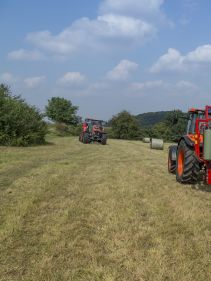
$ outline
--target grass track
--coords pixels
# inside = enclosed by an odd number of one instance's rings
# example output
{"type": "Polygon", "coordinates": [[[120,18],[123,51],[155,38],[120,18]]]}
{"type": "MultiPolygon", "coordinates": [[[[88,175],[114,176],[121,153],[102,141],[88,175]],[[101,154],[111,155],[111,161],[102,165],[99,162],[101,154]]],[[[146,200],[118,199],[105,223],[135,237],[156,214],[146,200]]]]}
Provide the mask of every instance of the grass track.
{"type": "Polygon", "coordinates": [[[56,145],[28,148],[0,148],[0,280],[53,281],[61,280],[86,281],[126,281],[162,281],[200,281],[211,280],[211,194],[208,190],[196,189],[190,186],[183,186],[176,183],[175,178],[167,173],[166,162],[167,151],[151,151],[147,145],[138,142],[109,140],[109,145],[105,146],[97,145],[83,145],[74,138],[56,138],[52,140],[56,145]]]}

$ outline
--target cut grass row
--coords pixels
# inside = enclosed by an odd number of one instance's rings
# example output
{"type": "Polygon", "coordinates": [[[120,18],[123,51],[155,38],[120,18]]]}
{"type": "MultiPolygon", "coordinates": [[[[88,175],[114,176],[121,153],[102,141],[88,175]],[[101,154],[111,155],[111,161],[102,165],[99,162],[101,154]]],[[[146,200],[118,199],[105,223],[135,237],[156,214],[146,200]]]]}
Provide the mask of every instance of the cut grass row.
{"type": "Polygon", "coordinates": [[[101,280],[110,281],[167,280],[198,281],[211,280],[211,222],[210,218],[211,204],[211,193],[194,189],[190,186],[183,186],[176,183],[175,178],[167,173],[166,162],[167,151],[151,151],[147,145],[138,142],[109,140],[109,145],[105,146],[97,145],[83,145],[74,138],[53,138],[53,145],[29,148],[0,148],[1,157],[0,166],[1,170],[0,193],[0,280],[54,281],[59,280],[89,281],[101,280]]]}

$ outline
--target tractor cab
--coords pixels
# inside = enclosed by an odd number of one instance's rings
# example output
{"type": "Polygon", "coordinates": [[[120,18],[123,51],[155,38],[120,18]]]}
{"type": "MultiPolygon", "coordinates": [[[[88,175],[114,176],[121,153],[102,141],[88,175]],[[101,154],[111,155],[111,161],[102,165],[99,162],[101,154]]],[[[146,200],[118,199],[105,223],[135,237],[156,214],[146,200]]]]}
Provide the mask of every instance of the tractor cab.
{"type": "Polygon", "coordinates": [[[191,108],[188,113],[189,113],[189,117],[187,127],[187,134],[190,138],[194,137],[198,135],[199,136],[204,134],[204,130],[208,128],[211,128],[211,107],[208,106],[204,109],[206,110],[191,108]]]}
{"type": "Polygon", "coordinates": [[[105,130],[103,129],[104,121],[102,120],[90,119],[86,118],[88,119],[85,119],[85,123],[87,123],[89,128],[89,130],[90,132],[95,131],[103,132],[105,130]]]}
{"type": "Polygon", "coordinates": [[[187,135],[194,135],[196,132],[196,120],[199,118],[204,118],[204,111],[199,110],[195,109],[190,109],[189,112],[189,118],[187,126],[187,135]]]}

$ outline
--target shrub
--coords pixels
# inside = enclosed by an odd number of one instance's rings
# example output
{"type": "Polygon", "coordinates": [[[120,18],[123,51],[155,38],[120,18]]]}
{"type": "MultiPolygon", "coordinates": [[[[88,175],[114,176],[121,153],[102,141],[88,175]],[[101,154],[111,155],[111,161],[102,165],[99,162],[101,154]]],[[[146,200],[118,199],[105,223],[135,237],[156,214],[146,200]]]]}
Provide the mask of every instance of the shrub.
{"type": "Polygon", "coordinates": [[[69,131],[72,136],[79,136],[82,130],[82,126],[83,125],[79,124],[75,126],[69,126],[69,131]]]}
{"type": "Polygon", "coordinates": [[[107,133],[108,138],[111,139],[115,139],[115,137],[114,133],[112,129],[112,127],[105,127],[105,133],[107,133]]]}
{"type": "Polygon", "coordinates": [[[112,117],[112,118],[109,122],[112,128],[112,136],[113,138],[122,139],[140,139],[140,130],[138,122],[136,118],[128,112],[127,111],[123,111],[118,114],[112,117]]]}
{"type": "Polygon", "coordinates": [[[45,143],[45,136],[47,132],[47,127],[45,123],[42,119],[43,117],[37,109],[33,106],[28,105],[24,100],[16,96],[12,96],[8,88],[4,85],[0,85],[0,140],[0,145],[17,146],[25,146],[45,143]]]}
{"type": "Polygon", "coordinates": [[[65,136],[70,134],[68,125],[67,125],[64,123],[56,123],[55,126],[57,135],[60,136],[65,136]]]}

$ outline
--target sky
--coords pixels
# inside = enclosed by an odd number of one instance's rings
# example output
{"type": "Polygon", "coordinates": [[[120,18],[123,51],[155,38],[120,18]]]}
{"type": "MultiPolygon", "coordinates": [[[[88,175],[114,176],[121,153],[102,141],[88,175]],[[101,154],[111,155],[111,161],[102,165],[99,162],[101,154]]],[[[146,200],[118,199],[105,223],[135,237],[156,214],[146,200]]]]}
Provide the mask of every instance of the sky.
{"type": "Polygon", "coordinates": [[[22,96],[29,103],[43,110],[49,99],[54,96],[62,97],[71,100],[73,104],[79,106],[78,114],[84,118],[89,117],[107,120],[122,110],[126,110],[133,114],[156,111],[179,109],[187,111],[189,107],[203,107],[207,104],[211,104],[211,33],[210,29],[211,23],[210,11],[211,7],[211,1],[203,0],[88,0],[0,0],[0,83],[6,83],[14,94],[22,96]]]}

